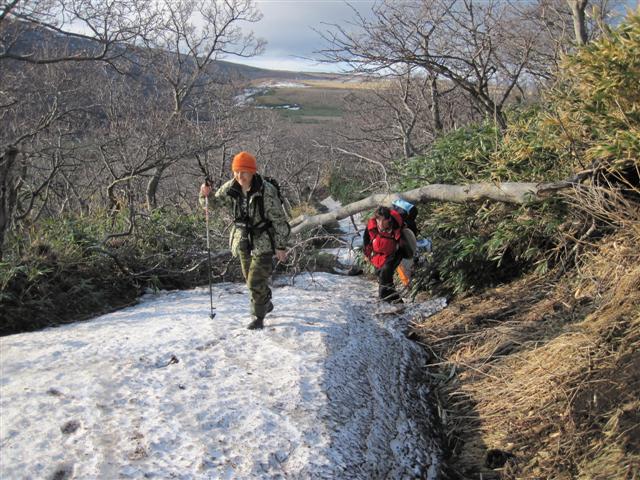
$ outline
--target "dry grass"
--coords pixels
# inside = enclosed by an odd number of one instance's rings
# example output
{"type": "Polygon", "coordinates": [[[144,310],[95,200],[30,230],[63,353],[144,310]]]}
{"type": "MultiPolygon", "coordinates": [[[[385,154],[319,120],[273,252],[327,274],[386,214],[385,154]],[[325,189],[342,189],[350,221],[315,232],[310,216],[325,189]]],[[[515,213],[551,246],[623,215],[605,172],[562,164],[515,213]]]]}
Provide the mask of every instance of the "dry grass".
{"type": "Polygon", "coordinates": [[[316,215],[318,212],[315,206],[308,203],[301,203],[292,208],[290,214],[291,218],[296,218],[302,215],[306,215],[311,216],[316,215]]]}
{"type": "Polygon", "coordinates": [[[387,88],[392,84],[389,80],[381,80],[375,81],[369,80],[365,81],[358,79],[337,79],[335,80],[306,80],[300,83],[317,88],[335,89],[348,90],[377,90],[387,88]]]}
{"type": "Polygon", "coordinates": [[[640,476],[640,253],[634,229],[628,228],[600,242],[599,246],[581,258],[582,268],[573,276],[554,281],[531,277],[476,297],[460,300],[436,316],[416,326],[421,341],[431,349],[438,369],[431,368],[435,379],[440,379],[440,408],[444,418],[444,429],[451,451],[451,478],[529,478],[634,479],[640,476]]]}
{"type": "Polygon", "coordinates": [[[345,108],[345,98],[350,92],[342,89],[322,88],[317,87],[309,88],[276,87],[271,89],[264,95],[259,95],[254,97],[257,106],[273,108],[284,105],[298,105],[300,110],[281,109],[276,111],[282,116],[300,122],[307,123],[331,122],[335,123],[343,120],[345,108]]]}

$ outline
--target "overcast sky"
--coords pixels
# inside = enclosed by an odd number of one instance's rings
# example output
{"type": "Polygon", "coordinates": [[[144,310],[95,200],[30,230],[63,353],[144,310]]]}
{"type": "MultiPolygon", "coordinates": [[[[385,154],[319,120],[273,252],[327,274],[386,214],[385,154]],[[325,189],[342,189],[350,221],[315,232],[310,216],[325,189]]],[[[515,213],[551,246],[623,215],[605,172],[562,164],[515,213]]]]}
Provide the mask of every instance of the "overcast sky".
{"type": "Polygon", "coordinates": [[[321,49],[326,46],[318,33],[313,30],[327,31],[328,26],[323,24],[344,24],[355,17],[352,6],[365,16],[375,4],[374,0],[353,0],[349,2],[350,6],[343,0],[257,0],[256,5],[263,14],[263,19],[258,23],[251,25],[256,36],[264,39],[268,42],[265,53],[258,57],[247,59],[228,58],[229,61],[272,69],[299,71],[332,71],[331,65],[321,65],[299,57],[314,57],[313,52],[321,49]]]}
{"type": "MultiPolygon", "coordinates": [[[[315,30],[325,31],[330,28],[328,24],[345,24],[354,18],[353,7],[365,17],[370,16],[371,9],[375,4],[376,0],[350,0],[347,4],[346,0],[256,0],[255,4],[263,14],[263,19],[258,23],[248,25],[258,37],[265,39],[268,43],[264,54],[250,59],[226,58],[230,61],[264,68],[297,71],[338,71],[339,67],[326,64],[319,64],[299,57],[315,57],[314,52],[326,47],[325,42],[315,30]]],[[[640,0],[623,0],[624,5],[630,8],[640,8],[640,0]]]]}

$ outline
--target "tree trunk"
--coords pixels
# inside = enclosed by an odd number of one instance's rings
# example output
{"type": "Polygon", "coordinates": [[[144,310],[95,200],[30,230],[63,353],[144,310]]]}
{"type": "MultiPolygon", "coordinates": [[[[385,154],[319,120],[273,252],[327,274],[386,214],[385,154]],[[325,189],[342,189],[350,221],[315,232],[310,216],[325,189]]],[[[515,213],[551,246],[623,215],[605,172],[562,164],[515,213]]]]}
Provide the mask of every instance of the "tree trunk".
{"type": "Polygon", "coordinates": [[[567,0],[572,11],[575,37],[578,45],[585,45],[587,42],[585,11],[588,1],[589,0],[567,0]]]}
{"type": "Polygon", "coordinates": [[[440,96],[437,83],[437,77],[434,75],[431,80],[430,90],[432,119],[434,124],[435,131],[438,136],[442,133],[443,127],[440,110],[440,96]]]}
{"type": "Polygon", "coordinates": [[[310,227],[322,225],[342,219],[362,211],[372,209],[380,205],[391,206],[393,201],[401,198],[412,203],[420,203],[430,200],[445,201],[461,203],[486,199],[509,203],[521,204],[541,199],[551,192],[570,187],[575,184],[571,179],[563,182],[553,183],[518,183],[512,182],[500,183],[484,183],[464,185],[431,184],[408,191],[399,193],[387,193],[376,194],[333,211],[311,217],[301,216],[292,221],[292,234],[296,234],[310,227]]]}
{"type": "Polygon", "coordinates": [[[157,199],[156,197],[159,184],[165,169],[165,166],[158,166],[155,170],[155,172],[152,177],[149,181],[147,185],[146,194],[146,199],[147,209],[150,211],[157,207],[157,199]]]}
{"type": "Polygon", "coordinates": [[[410,134],[401,124],[400,129],[402,136],[403,151],[404,159],[407,160],[414,156],[415,151],[410,138],[410,134]]]}
{"type": "Polygon", "coordinates": [[[0,261],[3,258],[4,244],[6,233],[11,224],[16,203],[17,195],[16,185],[14,181],[13,172],[17,157],[18,150],[11,147],[5,151],[0,159],[0,261]]]}
{"type": "Polygon", "coordinates": [[[504,132],[507,127],[507,123],[505,115],[501,107],[500,107],[494,103],[493,106],[493,111],[488,113],[493,115],[493,119],[499,126],[501,131],[504,132]]]}

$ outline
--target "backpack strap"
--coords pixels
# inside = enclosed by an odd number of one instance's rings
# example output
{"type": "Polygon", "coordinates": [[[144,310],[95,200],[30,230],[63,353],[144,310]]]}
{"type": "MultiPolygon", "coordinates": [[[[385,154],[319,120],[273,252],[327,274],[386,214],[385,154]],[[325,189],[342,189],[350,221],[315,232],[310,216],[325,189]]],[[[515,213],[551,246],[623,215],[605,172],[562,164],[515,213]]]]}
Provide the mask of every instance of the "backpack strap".
{"type": "MultiPolygon", "coordinates": [[[[267,225],[266,230],[271,242],[272,248],[275,252],[276,247],[275,242],[275,236],[272,222],[266,218],[264,210],[264,200],[266,185],[267,183],[274,187],[275,189],[282,208],[286,216],[286,212],[284,209],[284,201],[279,183],[274,179],[270,177],[263,177],[262,194],[259,199],[259,211],[262,221],[267,225]]],[[[289,234],[291,231],[291,227],[287,221],[286,224],[289,234]]]]}
{"type": "Polygon", "coordinates": [[[258,224],[253,227],[254,233],[261,233],[265,231],[269,237],[272,249],[275,253],[275,242],[273,230],[273,225],[271,221],[266,218],[264,206],[265,187],[263,182],[262,191],[260,196],[256,200],[258,203],[258,208],[261,220],[258,224]]]}
{"type": "MultiPolygon", "coordinates": [[[[276,190],[277,194],[282,206],[284,207],[281,194],[279,187],[275,181],[268,177],[259,176],[260,183],[259,192],[255,197],[256,208],[259,214],[259,221],[252,225],[249,218],[236,218],[235,224],[237,228],[242,228],[246,231],[250,250],[253,250],[253,241],[256,235],[266,232],[270,241],[272,249],[275,253],[276,248],[275,235],[272,221],[266,217],[264,201],[266,186],[267,183],[271,184],[276,190]]],[[[241,201],[239,196],[235,196],[236,202],[241,201]]],[[[290,232],[291,228],[287,221],[286,224],[290,232]]],[[[236,215],[240,212],[238,208],[236,215]]]]}

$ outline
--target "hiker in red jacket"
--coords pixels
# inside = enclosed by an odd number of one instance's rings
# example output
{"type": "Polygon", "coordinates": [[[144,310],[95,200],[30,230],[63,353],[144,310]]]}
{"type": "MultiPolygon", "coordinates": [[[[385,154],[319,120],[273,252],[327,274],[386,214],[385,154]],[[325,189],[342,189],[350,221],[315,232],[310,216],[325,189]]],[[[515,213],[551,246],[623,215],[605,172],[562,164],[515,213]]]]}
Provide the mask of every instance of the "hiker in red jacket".
{"type": "Polygon", "coordinates": [[[375,267],[379,285],[379,298],[385,302],[394,303],[403,303],[402,299],[393,286],[393,276],[405,253],[405,243],[401,233],[403,222],[401,215],[397,212],[386,207],[381,206],[376,209],[374,216],[369,220],[364,235],[364,254],[375,267]]]}

